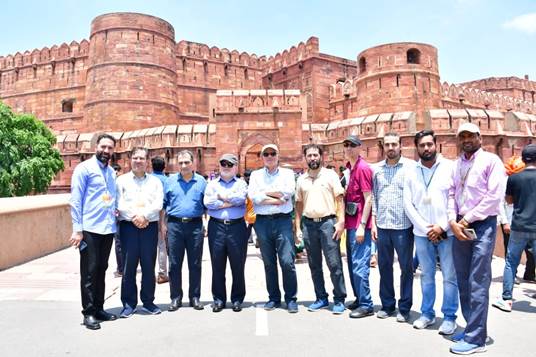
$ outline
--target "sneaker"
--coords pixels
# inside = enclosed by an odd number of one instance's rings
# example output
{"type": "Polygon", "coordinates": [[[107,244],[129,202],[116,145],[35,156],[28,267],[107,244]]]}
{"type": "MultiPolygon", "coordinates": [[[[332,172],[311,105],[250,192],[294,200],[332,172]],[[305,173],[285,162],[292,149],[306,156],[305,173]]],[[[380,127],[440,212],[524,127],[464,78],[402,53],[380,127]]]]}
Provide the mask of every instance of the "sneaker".
{"type": "Polygon", "coordinates": [[[393,315],[394,313],[394,309],[393,311],[379,310],[376,315],[378,317],[376,318],[384,319],[393,315]]]}
{"type": "Polygon", "coordinates": [[[269,302],[265,303],[264,308],[265,310],[270,311],[280,307],[282,303],[273,301],[267,301],[269,302]]]}
{"type": "Polygon", "coordinates": [[[169,282],[169,278],[166,274],[160,273],[157,276],[157,283],[160,284],[166,283],[169,282]]]}
{"type": "Polygon", "coordinates": [[[337,315],[342,314],[343,314],[345,310],[345,306],[344,303],[340,302],[335,302],[332,309],[332,313],[337,315]]]}
{"type": "Polygon", "coordinates": [[[153,303],[149,303],[151,304],[144,304],[142,308],[143,311],[149,314],[154,315],[160,314],[162,312],[160,308],[156,305],[153,303]]]}
{"type": "Polygon", "coordinates": [[[450,352],[455,354],[466,355],[472,354],[474,353],[485,352],[486,350],[485,344],[484,346],[480,346],[473,344],[468,343],[462,340],[462,341],[457,342],[455,345],[450,348],[450,352]]]}
{"type": "Polygon", "coordinates": [[[131,307],[127,305],[125,306],[124,306],[119,316],[121,317],[119,318],[128,318],[132,316],[136,311],[136,309],[131,307]]]}
{"type": "Polygon", "coordinates": [[[314,312],[327,307],[329,306],[329,303],[327,299],[318,299],[308,307],[308,311],[313,312],[314,312]]]}
{"type": "Polygon", "coordinates": [[[297,301],[289,301],[287,304],[287,309],[289,313],[297,313],[298,311],[298,306],[296,302],[297,301]]]}
{"type": "Polygon", "coordinates": [[[512,310],[512,300],[504,300],[501,298],[500,298],[491,305],[503,311],[507,312],[511,312],[512,310]]]}
{"type": "Polygon", "coordinates": [[[443,320],[443,321],[439,328],[438,333],[441,335],[453,335],[457,328],[457,325],[455,321],[449,320],[443,320]]]}
{"type": "MultiPolygon", "coordinates": [[[[414,321],[413,326],[416,329],[425,329],[425,328],[434,324],[436,320],[433,318],[431,319],[423,315],[418,318],[418,319],[414,321]]],[[[397,315],[397,319],[398,321],[398,317],[397,315]]]]}
{"type": "Polygon", "coordinates": [[[352,311],[349,315],[350,318],[361,318],[373,315],[374,313],[373,309],[367,309],[360,307],[358,307],[358,308],[352,311]]]}
{"type": "Polygon", "coordinates": [[[465,332],[463,331],[460,332],[455,334],[451,337],[451,341],[454,342],[458,342],[463,341],[465,336],[465,332]]]}
{"type": "Polygon", "coordinates": [[[396,321],[400,323],[408,322],[409,318],[409,314],[403,314],[399,312],[396,317],[396,321]]]}

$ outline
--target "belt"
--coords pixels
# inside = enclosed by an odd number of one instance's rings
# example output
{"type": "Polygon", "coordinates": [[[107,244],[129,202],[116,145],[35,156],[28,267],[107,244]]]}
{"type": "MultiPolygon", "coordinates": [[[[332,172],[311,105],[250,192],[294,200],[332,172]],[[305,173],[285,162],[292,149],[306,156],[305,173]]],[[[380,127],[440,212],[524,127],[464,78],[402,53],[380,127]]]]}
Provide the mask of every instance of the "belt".
{"type": "Polygon", "coordinates": [[[216,222],[221,223],[225,225],[232,225],[238,223],[244,222],[244,218],[230,219],[221,219],[213,217],[210,217],[210,219],[215,221],[216,222]]]}
{"type": "Polygon", "coordinates": [[[173,222],[188,223],[193,222],[202,221],[202,217],[182,217],[168,216],[168,222],[173,222]]]}
{"type": "Polygon", "coordinates": [[[283,218],[290,217],[290,213],[277,213],[275,214],[256,214],[256,217],[261,217],[274,219],[279,218],[283,218]]]}
{"type": "Polygon", "coordinates": [[[331,215],[327,216],[319,218],[311,218],[304,216],[302,217],[305,219],[315,222],[323,222],[330,219],[336,218],[336,215],[331,215]]]}

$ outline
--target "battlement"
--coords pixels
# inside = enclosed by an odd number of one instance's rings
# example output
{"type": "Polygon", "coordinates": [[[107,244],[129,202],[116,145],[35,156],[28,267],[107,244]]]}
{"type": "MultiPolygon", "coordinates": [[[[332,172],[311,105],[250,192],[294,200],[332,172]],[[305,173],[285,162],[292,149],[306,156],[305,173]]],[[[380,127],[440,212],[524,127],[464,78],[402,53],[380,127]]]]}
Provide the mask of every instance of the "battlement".
{"type": "Polygon", "coordinates": [[[229,51],[226,47],[221,49],[215,46],[210,47],[205,44],[181,40],[176,44],[176,56],[191,57],[205,60],[209,60],[243,66],[259,68],[266,62],[266,56],[258,56],[255,54],[249,54],[245,52],[240,53],[236,50],[229,51]]]}
{"type": "Polygon", "coordinates": [[[239,112],[271,112],[275,110],[280,111],[300,111],[300,90],[292,89],[271,89],[267,90],[261,89],[253,89],[251,90],[218,90],[216,94],[216,112],[220,113],[239,112]]]}
{"type": "Polygon", "coordinates": [[[305,42],[300,42],[297,46],[293,46],[289,49],[269,57],[263,67],[265,73],[273,72],[304,60],[310,57],[319,55],[319,38],[312,36],[305,42]]]}
{"type": "Polygon", "coordinates": [[[513,89],[518,89],[527,91],[532,92],[536,92],[536,81],[532,81],[528,79],[528,75],[526,78],[521,78],[512,76],[510,77],[492,77],[461,83],[459,83],[459,86],[476,88],[482,90],[490,90],[513,89]]]}

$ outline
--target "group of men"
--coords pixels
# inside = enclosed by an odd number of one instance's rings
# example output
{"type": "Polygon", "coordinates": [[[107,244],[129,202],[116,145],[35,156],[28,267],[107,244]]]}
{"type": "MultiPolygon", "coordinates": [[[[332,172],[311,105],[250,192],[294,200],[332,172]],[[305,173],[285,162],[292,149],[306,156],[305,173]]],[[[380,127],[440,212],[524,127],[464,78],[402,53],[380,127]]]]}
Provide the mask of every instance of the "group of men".
{"type": "MultiPolygon", "coordinates": [[[[98,138],[95,156],[77,166],[73,175],[71,201],[73,225],[72,244],[80,249],[80,269],[84,325],[92,330],[100,328],[99,321],[115,320],[117,316],[104,311],[104,276],[118,217],[124,269],[121,287],[122,317],[127,318],[137,311],[136,269],[140,263],[142,271],[140,298],[146,313],[157,314],[162,310],[154,304],[155,278],[154,273],[158,242],[165,245],[169,258],[170,312],[182,307],[182,264],[186,252],[189,272],[189,303],[195,310],[205,308],[200,301],[201,263],[204,239],[203,214],[208,214],[208,242],[212,266],[212,310],[217,313],[226,307],[227,298],[225,272],[228,259],[232,273],[231,302],[233,311],[241,311],[246,293],[244,272],[251,221],[245,222],[246,200],[253,208],[255,229],[264,265],[268,300],[263,306],[267,310],[279,308],[283,299],[289,313],[298,313],[295,245],[304,242],[316,297],[307,310],[316,311],[330,306],[323,273],[323,254],[333,285],[333,314],[342,314],[348,307],[351,318],[363,318],[374,314],[369,281],[372,242],[377,244],[381,308],[375,316],[383,319],[396,314],[397,322],[407,322],[413,301],[413,246],[420,262],[422,296],[421,315],[412,325],[418,330],[435,324],[435,281],[436,263],[439,258],[443,280],[442,322],[438,333],[453,336],[452,353],[467,354],[485,350],[492,259],[500,203],[504,199],[506,182],[505,170],[499,157],[482,149],[480,131],[476,124],[466,123],[459,127],[457,134],[462,153],[456,161],[447,160],[438,153],[434,131],[424,130],[417,133],[414,140],[419,162],[401,156],[401,137],[394,131],[385,135],[383,145],[386,158],[372,167],[360,156],[361,140],[352,134],[343,141],[348,180],[344,189],[336,172],[323,167],[323,148],[315,144],[306,145],[302,151],[308,169],[296,181],[294,171],[280,166],[278,146],[269,143],[260,150],[264,168],[253,171],[247,183],[237,177],[239,162],[235,154],[223,154],[219,160],[219,176],[208,182],[194,170],[194,156],[187,149],[178,153],[177,161],[180,171],[161,180],[147,173],[148,150],[144,148],[133,148],[131,155],[131,171],[116,179],[113,170],[108,166],[115,147],[115,139],[105,133],[98,138]],[[339,238],[346,229],[348,266],[354,301],[345,307],[346,291],[339,238]],[[393,280],[393,263],[396,250],[401,271],[398,313],[393,280]],[[467,325],[461,333],[455,334],[458,302],[467,325]],[[284,295],[280,291],[277,262],[281,267],[284,295]]],[[[531,215],[516,205],[525,193],[527,177],[510,182],[516,175],[509,177],[507,197],[514,205],[514,217],[531,215]]],[[[508,268],[515,273],[523,243],[534,239],[536,233],[512,233],[511,241],[519,241],[508,268]]],[[[536,167],[536,149],[530,144],[522,153],[528,167],[536,167]]],[[[523,222],[531,229],[534,223],[523,222]]]]}

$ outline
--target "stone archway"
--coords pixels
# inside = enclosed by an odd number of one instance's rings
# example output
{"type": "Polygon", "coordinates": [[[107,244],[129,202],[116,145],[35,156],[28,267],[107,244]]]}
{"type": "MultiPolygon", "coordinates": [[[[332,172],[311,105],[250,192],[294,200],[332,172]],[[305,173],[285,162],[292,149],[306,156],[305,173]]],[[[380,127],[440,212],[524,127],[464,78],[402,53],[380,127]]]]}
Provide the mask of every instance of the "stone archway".
{"type": "Polygon", "coordinates": [[[275,143],[277,146],[276,133],[272,132],[266,132],[262,134],[258,133],[253,133],[245,138],[240,144],[239,154],[240,166],[240,172],[243,173],[246,168],[252,169],[256,169],[262,167],[262,160],[260,157],[260,151],[263,146],[270,143],[275,143]]]}
{"type": "Polygon", "coordinates": [[[244,161],[244,170],[254,170],[262,167],[263,165],[262,158],[261,160],[260,153],[261,149],[263,145],[259,144],[254,144],[256,145],[251,146],[245,154],[244,161]]]}

